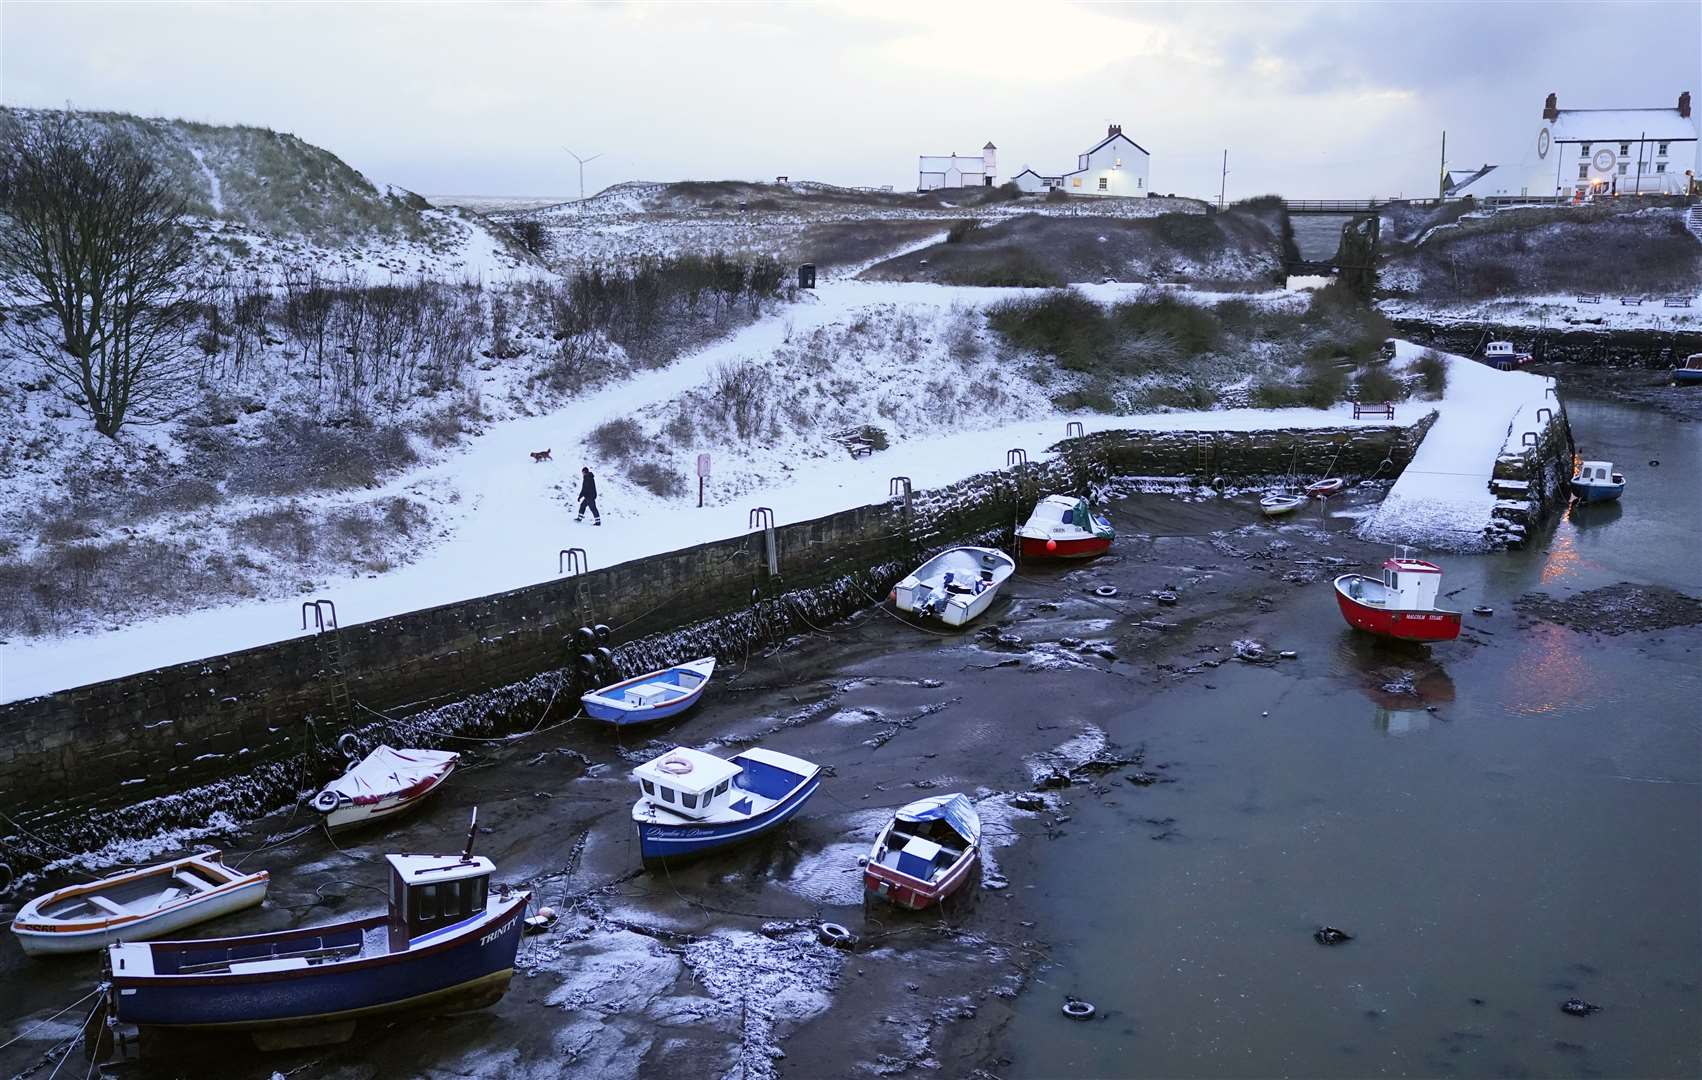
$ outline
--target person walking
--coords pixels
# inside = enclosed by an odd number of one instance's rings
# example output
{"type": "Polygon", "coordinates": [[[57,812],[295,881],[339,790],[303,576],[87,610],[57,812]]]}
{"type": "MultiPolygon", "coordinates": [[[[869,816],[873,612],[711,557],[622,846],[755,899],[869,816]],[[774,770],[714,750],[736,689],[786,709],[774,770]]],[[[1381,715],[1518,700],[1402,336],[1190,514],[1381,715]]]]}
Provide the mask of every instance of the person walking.
{"type": "Polygon", "coordinates": [[[582,482],[579,494],[579,504],[575,522],[581,522],[587,509],[592,513],[594,519],[593,524],[600,526],[601,520],[596,501],[597,495],[597,488],[593,473],[588,466],[583,466],[582,471],[582,482]]]}

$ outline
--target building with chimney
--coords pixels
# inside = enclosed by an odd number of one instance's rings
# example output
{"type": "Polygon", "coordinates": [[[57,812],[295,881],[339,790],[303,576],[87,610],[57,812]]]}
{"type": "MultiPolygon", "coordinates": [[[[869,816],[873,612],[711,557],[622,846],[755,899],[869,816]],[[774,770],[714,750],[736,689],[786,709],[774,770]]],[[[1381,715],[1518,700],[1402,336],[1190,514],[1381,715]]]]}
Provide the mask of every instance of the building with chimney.
{"type": "Polygon", "coordinates": [[[1037,192],[1056,189],[1077,195],[1108,196],[1146,196],[1149,192],[1150,154],[1124,134],[1120,124],[1109,125],[1105,137],[1078,156],[1076,169],[1054,176],[1043,175],[1028,167],[1012,179],[1024,192],[1037,192]]]}
{"type": "Polygon", "coordinates": [[[919,156],[918,192],[947,188],[996,186],[996,147],[989,140],[979,157],[959,156],[954,153],[946,156],[919,156]]]}
{"type": "Polygon", "coordinates": [[[1541,115],[1541,123],[1528,147],[1512,159],[1517,165],[1487,165],[1465,174],[1451,173],[1444,179],[1444,197],[1591,196],[1622,194],[1686,194],[1702,171],[1702,130],[1694,113],[1689,90],[1678,95],[1675,107],[1616,109],[1561,109],[1556,94],[1548,94],[1541,115]]]}

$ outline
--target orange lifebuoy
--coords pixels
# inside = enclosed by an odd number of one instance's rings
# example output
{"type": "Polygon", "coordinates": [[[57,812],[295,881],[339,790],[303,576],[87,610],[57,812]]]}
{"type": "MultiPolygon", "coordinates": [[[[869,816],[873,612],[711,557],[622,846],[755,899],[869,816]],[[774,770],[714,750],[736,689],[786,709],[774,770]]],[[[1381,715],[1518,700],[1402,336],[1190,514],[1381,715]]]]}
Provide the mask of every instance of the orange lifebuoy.
{"type": "Polygon", "coordinates": [[[692,763],[684,759],[668,758],[659,763],[658,767],[661,771],[678,776],[690,773],[693,769],[692,763]]]}

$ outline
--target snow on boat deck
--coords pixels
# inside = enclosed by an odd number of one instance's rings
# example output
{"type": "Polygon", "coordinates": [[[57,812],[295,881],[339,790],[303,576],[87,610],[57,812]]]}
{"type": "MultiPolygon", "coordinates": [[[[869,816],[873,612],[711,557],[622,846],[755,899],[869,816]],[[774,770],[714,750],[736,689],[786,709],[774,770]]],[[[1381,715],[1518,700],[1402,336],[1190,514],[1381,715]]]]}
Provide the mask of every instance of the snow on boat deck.
{"type": "MultiPolygon", "coordinates": [[[[1557,406],[1545,393],[1555,380],[1517,371],[1500,371],[1459,356],[1447,355],[1449,376],[1445,399],[1438,405],[1438,419],[1380,506],[1360,528],[1365,538],[1443,551],[1482,551],[1490,547],[1484,532],[1498,498],[1488,487],[1496,461],[1509,438],[1516,445],[1515,422],[1523,429],[1536,430],[1535,412],[1544,405],[1557,406]]],[[[1418,350],[1402,341],[1400,358],[1406,360],[1418,350]]]]}

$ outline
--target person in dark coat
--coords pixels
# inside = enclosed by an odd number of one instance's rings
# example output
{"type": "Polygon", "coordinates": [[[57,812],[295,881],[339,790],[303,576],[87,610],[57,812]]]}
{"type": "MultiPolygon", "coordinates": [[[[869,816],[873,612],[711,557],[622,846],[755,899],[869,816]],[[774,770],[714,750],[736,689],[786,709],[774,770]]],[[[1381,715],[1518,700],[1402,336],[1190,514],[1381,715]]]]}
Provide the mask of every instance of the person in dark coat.
{"type": "Polygon", "coordinates": [[[587,508],[592,513],[595,525],[601,525],[600,513],[596,504],[597,492],[596,484],[592,471],[588,466],[582,468],[582,483],[579,495],[578,513],[575,518],[576,522],[582,521],[587,508]]]}

